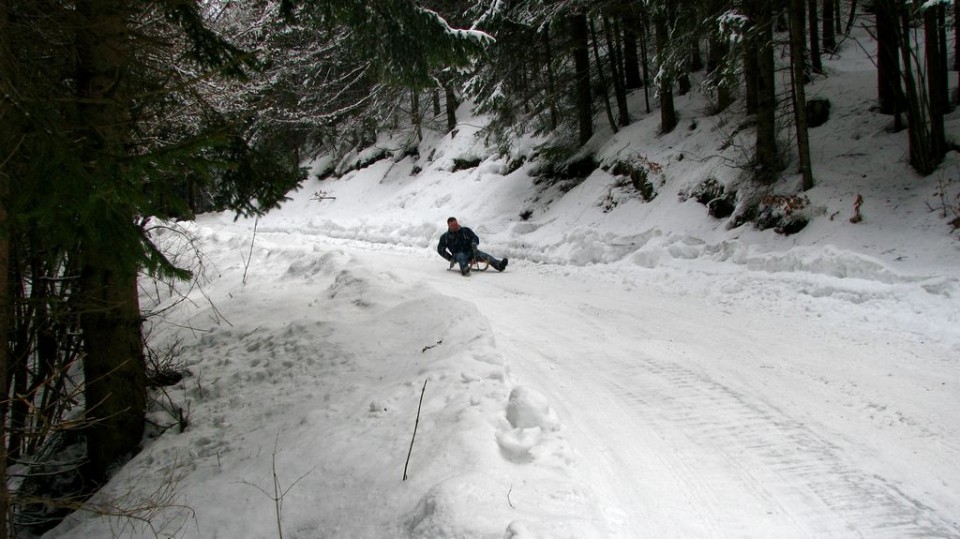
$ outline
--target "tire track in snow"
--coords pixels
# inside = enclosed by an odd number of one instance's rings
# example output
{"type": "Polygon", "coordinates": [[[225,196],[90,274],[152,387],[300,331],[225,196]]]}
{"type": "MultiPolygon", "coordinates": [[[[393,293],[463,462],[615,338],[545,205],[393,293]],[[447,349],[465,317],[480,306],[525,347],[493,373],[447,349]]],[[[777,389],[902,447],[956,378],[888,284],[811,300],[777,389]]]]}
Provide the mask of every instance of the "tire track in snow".
{"type": "MultiPolygon", "coordinates": [[[[690,474],[727,474],[724,483],[737,482],[761,501],[769,502],[768,513],[782,512],[792,520],[812,527],[809,532],[834,536],[856,534],[874,537],[960,537],[960,529],[940,518],[932,509],[883,478],[863,472],[843,459],[841,450],[770,404],[752,400],[702,375],[677,364],[640,356],[632,367],[621,365],[625,370],[608,369],[607,381],[617,394],[636,408],[637,415],[665,439],[675,439],[677,447],[711,448],[728,467],[685,465],[690,474]]],[[[728,522],[723,529],[736,529],[728,522]]],[[[707,477],[711,483],[719,479],[707,477]]]]}

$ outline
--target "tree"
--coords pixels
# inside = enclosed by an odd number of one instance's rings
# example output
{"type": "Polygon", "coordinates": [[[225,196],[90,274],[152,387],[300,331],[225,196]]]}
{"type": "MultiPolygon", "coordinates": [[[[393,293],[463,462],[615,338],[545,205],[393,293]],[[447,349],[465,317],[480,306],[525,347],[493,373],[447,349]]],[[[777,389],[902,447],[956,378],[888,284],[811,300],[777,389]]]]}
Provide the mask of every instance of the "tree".
{"type": "Polygon", "coordinates": [[[829,54],[833,54],[836,50],[837,45],[836,38],[836,33],[837,19],[835,11],[839,3],[835,0],[823,0],[822,16],[822,28],[823,50],[829,54]]]}
{"type": "Polygon", "coordinates": [[[813,72],[819,74],[823,74],[823,67],[822,63],[820,42],[818,28],[818,5],[817,0],[808,0],[808,8],[809,22],[808,27],[809,35],[809,43],[810,65],[813,72]]]}
{"type": "MultiPolygon", "coordinates": [[[[9,218],[7,204],[11,179],[6,166],[16,152],[19,144],[14,130],[9,128],[8,122],[12,112],[12,100],[0,99],[0,130],[0,340],[0,388],[4,388],[2,395],[6,395],[8,364],[8,333],[12,316],[8,277],[10,266],[10,233],[9,218]]],[[[9,77],[12,67],[8,29],[6,23],[9,17],[10,0],[0,0],[0,95],[9,95],[13,89],[9,77]]],[[[0,484],[7,485],[7,429],[5,406],[0,408],[0,449],[0,484]]],[[[8,537],[9,498],[5,489],[0,499],[0,537],[8,537]]]]}
{"type": "Polygon", "coordinates": [[[586,144],[593,135],[593,103],[590,76],[589,41],[587,18],[584,13],[573,13],[568,20],[570,27],[571,45],[575,67],[576,95],[576,106],[579,131],[578,129],[580,146],[586,144]]]}
{"type": "Polygon", "coordinates": [[[899,55],[900,37],[899,20],[895,4],[885,0],[875,2],[876,32],[878,50],[877,55],[878,97],[879,109],[882,113],[895,115],[895,130],[901,130],[901,113],[905,107],[901,79],[901,69],[899,55]]]}
{"type": "Polygon", "coordinates": [[[5,277],[12,274],[17,280],[4,288],[4,323],[12,322],[16,347],[8,370],[13,376],[4,388],[11,411],[3,423],[17,428],[7,441],[15,454],[42,447],[49,432],[29,432],[27,418],[48,413],[50,385],[77,352],[73,334],[81,332],[85,384],[87,461],[83,467],[87,492],[105,480],[110,469],[137,451],[142,437],[146,395],[137,277],[140,270],[182,277],[187,273],[173,267],[151,243],[142,226],[145,216],[166,214],[175,203],[157,193],[171,193],[170,179],[189,169],[217,171],[222,189],[251,194],[259,199],[231,205],[239,211],[266,211],[300,178],[283,175],[284,167],[270,166],[270,176],[260,175],[257,185],[242,185],[237,171],[249,163],[233,158],[228,171],[221,160],[239,140],[239,131],[197,98],[197,79],[222,77],[241,68],[243,53],[205,29],[196,4],[185,2],[116,3],[105,0],[78,0],[74,2],[23,2],[3,5],[2,75],[3,119],[0,178],[17,177],[19,188],[3,198],[5,218],[0,223],[5,277]],[[64,310],[61,319],[79,319],[78,327],[59,326],[48,305],[64,310]],[[8,291],[21,293],[11,320],[8,291]],[[47,283],[62,283],[59,297],[49,295],[47,283]],[[174,114],[183,105],[196,115],[174,114]],[[269,177],[275,187],[263,188],[269,177]]]}
{"type": "Polygon", "coordinates": [[[773,7],[770,0],[747,0],[749,14],[755,25],[749,43],[756,57],[757,132],[754,168],[755,179],[761,183],[768,184],[774,181],[780,168],[778,156],[776,119],[777,95],[773,48],[773,7]]]}
{"type": "Polygon", "coordinates": [[[804,44],[805,33],[804,28],[805,10],[802,0],[790,0],[789,8],[790,22],[790,53],[792,68],[791,79],[794,115],[797,139],[797,145],[803,191],[813,188],[813,179],[806,120],[804,79],[805,75],[804,71],[805,63],[803,59],[805,49],[804,44]]]}

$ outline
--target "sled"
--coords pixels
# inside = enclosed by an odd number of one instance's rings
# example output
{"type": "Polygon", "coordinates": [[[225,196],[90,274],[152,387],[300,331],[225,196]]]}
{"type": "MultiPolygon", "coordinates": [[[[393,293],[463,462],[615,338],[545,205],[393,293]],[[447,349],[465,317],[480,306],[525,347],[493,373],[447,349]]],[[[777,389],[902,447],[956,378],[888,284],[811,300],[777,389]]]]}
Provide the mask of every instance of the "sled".
{"type": "MultiPolygon", "coordinates": [[[[486,271],[489,266],[489,262],[484,259],[473,258],[469,262],[471,267],[471,271],[486,271]]],[[[451,271],[459,271],[459,267],[455,261],[451,261],[448,270],[451,271]]]]}

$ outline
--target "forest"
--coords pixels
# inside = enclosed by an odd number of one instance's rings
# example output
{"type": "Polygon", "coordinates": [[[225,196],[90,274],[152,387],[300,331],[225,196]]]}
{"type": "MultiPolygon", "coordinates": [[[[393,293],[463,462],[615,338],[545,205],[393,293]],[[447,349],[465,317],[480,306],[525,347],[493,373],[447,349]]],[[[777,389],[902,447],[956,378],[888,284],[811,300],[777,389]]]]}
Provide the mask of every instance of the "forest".
{"type": "Polygon", "coordinates": [[[6,337],[0,353],[4,392],[0,410],[0,477],[11,487],[0,499],[0,538],[43,532],[72,510],[124,511],[120,508],[87,507],[84,501],[141,448],[150,404],[179,373],[169,368],[162,351],[149,349],[137,286],[141,275],[180,281],[192,276],[152,242],[151,233],[172,220],[190,220],[199,213],[229,210],[240,216],[261,215],[279,206],[305,178],[304,160],[320,155],[333,155],[332,176],[361,165],[347,158],[372,145],[381,132],[402,133],[402,153],[416,154],[425,129],[450,133],[457,128],[457,109],[466,102],[490,120],[481,133],[507,156],[514,140],[533,134],[543,141],[534,157],[547,181],[584,175],[598,167],[589,150],[598,128],[616,132],[640,114],[658,113],[663,134],[678,128],[673,96],[697,91],[709,97],[712,113],[735,111],[754,140],[741,166],[759,189],[788,174],[801,173],[803,191],[816,185],[806,131],[829,114],[829,101],[806,98],[805,85],[826,74],[822,65],[857,24],[867,29],[880,45],[871,53],[877,74],[875,107],[907,141],[909,165],[920,175],[932,174],[955,145],[944,129],[944,118],[955,105],[950,78],[960,63],[960,3],[931,0],[479,0],[469,2],[396,0],[203,0],[0,0],[0,331],[6,337]],[[628,95],[642,97],[645,110],[629,110],[628,95]]]}

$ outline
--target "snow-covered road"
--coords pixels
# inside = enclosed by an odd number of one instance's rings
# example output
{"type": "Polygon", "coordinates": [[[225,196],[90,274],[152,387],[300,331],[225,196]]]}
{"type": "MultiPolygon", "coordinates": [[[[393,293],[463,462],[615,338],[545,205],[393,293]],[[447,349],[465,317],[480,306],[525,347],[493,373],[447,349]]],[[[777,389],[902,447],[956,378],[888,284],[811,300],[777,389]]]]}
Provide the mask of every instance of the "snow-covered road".
{"type": "Polygon", "coordinates": [[[446,296],[473,303],[493,327],[498,350],[506,357],[512,381],[544,394],[559,416],[574,452],[578,477],[593,488],[612,535],[627,537],[798,537],[859,535],[870,537],[960,537],[960,467],[960,431],[955,412],[960,406],[955,360],[949,349],[905,332],[875,331],[841,319],[833,309],[814,312],[808,303],[781,297],[776,312],[766,312],[760,303],[725,303],[688,295],[677,295],[604,266],[573,268],[513,263],[506,273],[475,273],[466,279],[445,269],[441,260],[378,248],[353,254],[371,267],[384,266],[397,277],[431,287],[446,296]]]}

